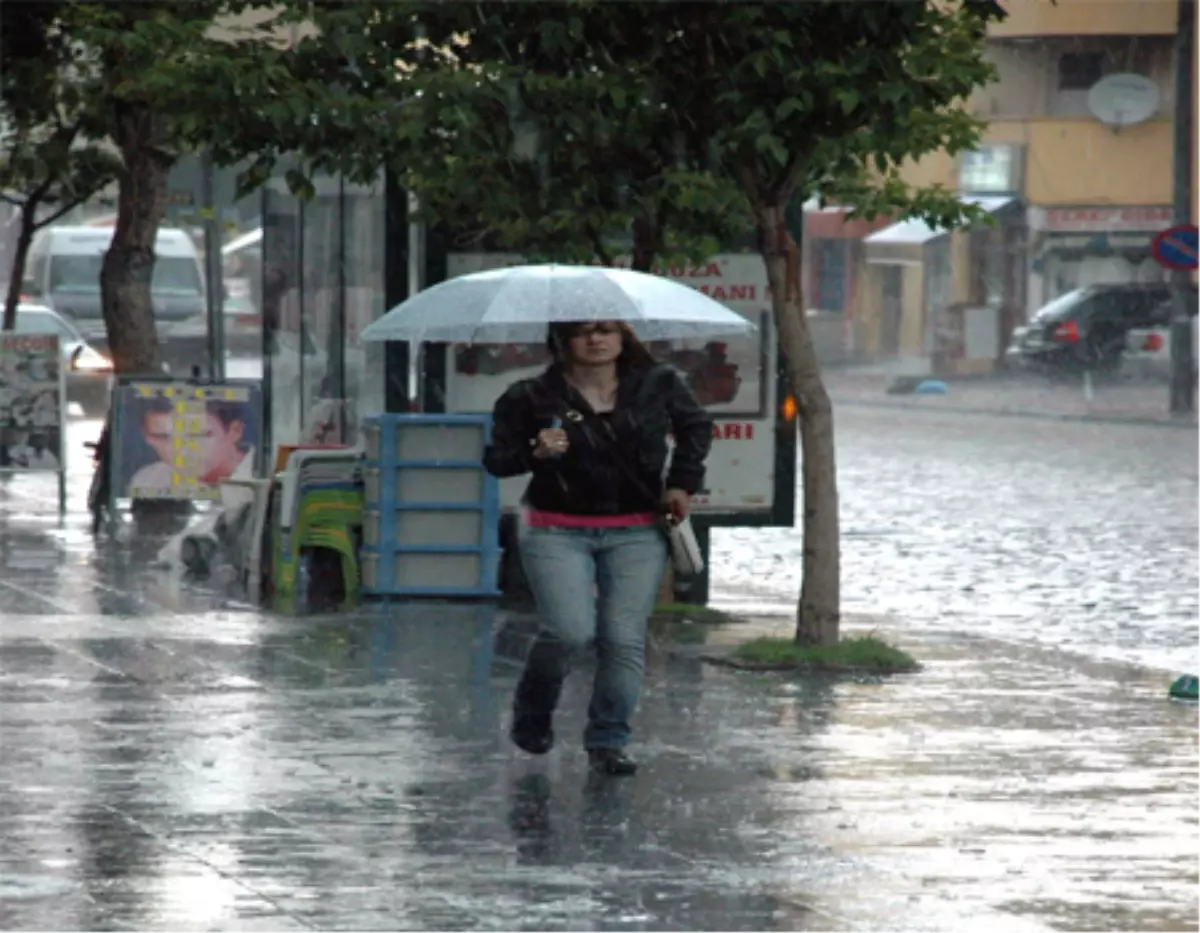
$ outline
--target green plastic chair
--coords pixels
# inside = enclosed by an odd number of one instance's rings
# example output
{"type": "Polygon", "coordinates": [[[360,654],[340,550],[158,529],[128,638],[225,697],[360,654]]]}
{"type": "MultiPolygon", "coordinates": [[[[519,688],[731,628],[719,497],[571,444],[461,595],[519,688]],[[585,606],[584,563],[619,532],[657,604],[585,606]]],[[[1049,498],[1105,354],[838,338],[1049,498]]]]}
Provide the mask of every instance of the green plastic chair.
{"type": "Polygon", "coordinates": [[[295,588],[299,558],[305,548],[325,547],[339,554],[346,596],[343,608],[357,605],[360,594],[356,528],[361,529],[364,497],[362,491],[343,489],[315,489],[304,495],[297,510],[297,520],[292,532],[291,552],[286,559],[276,531],[274,570],[276,610],[292,613],[295,609],[295,588]]]}

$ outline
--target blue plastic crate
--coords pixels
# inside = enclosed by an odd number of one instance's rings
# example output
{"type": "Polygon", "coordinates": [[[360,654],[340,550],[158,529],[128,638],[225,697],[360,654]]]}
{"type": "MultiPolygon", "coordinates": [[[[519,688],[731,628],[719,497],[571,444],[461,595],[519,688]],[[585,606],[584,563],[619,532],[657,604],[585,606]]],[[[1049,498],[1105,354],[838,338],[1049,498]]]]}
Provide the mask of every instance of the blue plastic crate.
{"type": "Polygon", "coordinates": [[[368,459],[364,470],[365,508],[377,516],[377,525],[372,530],[372,545],[361,550],[363,592],[375,595],[449,597],[496,597],[500,556],[498,533],[500,506],[498,481],[485,472],[480,458],[492,427],[489,415],[386,414],[365,418],[364,427],[368,437],[368,459]],[[479,539],[470,543],[452,544],[406,540],[402,544],[397,535],[397,515],[478,512],[479,539]],[[419,473],[428,485],[431,473],[446,473],[447,499],[417,498],[405,495],[406,473],[416,482],[419,473]],[[405,429],[458,429],[473,428],[479,440],[464,432],[453,436],[458,449],[445,457],[438,457],[438,437],[434,432],[410,442],[403,436],[405,429]],[[468,448],[479,455],[472,460],[456,456],[468,448]]]}
{"type": "Polygon", "coordinates": [[[365,547],[359,552],[363,592],[371,595],[406,596],[427,596],[494,597],[499,595],[497,584],[500,553],[466,546],[444,546],[440,547],[385,549],[365,547]]]}

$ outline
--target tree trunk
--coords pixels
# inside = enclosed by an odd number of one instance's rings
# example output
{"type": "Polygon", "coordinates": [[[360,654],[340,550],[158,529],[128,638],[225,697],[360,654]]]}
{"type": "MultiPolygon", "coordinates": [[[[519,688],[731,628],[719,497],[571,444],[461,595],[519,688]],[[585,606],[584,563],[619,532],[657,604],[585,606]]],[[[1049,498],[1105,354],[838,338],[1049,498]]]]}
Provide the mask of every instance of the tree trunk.
{"type": "Polygon", "coordinates": [[[661,248],[661,235],[659,227],[653,218],[645,215],[638,215],[633,222],[633,247],[631,259],[631,268],[635,271],[650,273],[661,248]]]}
{"type": "Polygon", "coordinates": [[[838,642],[840,617],[840,532],[833,413],[803,308],[803,297],[798,282],[799,253],[784,224],[784,205],[774,205],[757,210],[760,240],[772,295],[773,312],[786,362],[790,385],[796,401],[801,445],[803,504],[803,575],[797,615],[796,640],[802,644],[829,645],[838,642]]]}
{"type": "Polygon", "coordinates": [[[3,314],[2,330],[7,332],[15,330],[17,309],[20,301],[27,255],[33,238],[36,226],[35,217],[39,201],[30,198],[21,207],[20,225],[13,259],[9,274],[9,282],[3,314]]]}
{"type": "Polygon", "coordinates": [[[101,273],[102,308],[115,370],[119,373],[153,374],[158,372],[158,344],[151,290],[156,238],[166,207],[167,176],[171,162],[156,146],[158,136],[155,117],[145,106],[134,105],[120,115],[115,136],[123,161],[119,182],[117,220],[111,245],[104,258],[101,273]]]}

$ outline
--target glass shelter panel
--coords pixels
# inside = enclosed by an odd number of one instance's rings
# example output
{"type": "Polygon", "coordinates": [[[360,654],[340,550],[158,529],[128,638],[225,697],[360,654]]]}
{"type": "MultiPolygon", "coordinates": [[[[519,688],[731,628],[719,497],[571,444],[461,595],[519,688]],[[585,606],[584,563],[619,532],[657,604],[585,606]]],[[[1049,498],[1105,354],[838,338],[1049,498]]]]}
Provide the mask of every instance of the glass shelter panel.
{"type": "Polygon", "coordinates": [[[305,442],[341,443],[343,439],[343,328],[344,294],[341,184],[338,178],[320,177],[314,179],[317,196],[302,205],[301,324],[305,347],[301,385],[301,428],[305,442]]]}
{"type": "Polygon", "coordinates": [[[270,401],[270,434],[272,446],[299,442],[301,436],[304,359],[307,350],[301,315],[301,253],[303,244],[301,234],[301,203],[289,193],[284,182],[279,178],[270,180],[263,193],[263,261],[262,296],[266,348],[264,374],[270,401]]]}
{"type": "Polygon", "coordinates": [[[350,400],[347,413],[347,441],[352,442],[364,417],[385,411],[385,364],[383,343],[361,341],[362,331],[385,312],[385,187],[382,177],[370,186],[354,185],[348,182],[344,186],[344,217],[343,232],[345,285],[345,397],[350,400]]]}
{"type": "Polygon", "coordinates": [[[272,445],[300,443],[355,444],[363,416],[384,411],[384,345],[362,343],[361,332],[384,311],[384,183],[357,187],[337,177],[315,178],[316,196],[307,202],[292,197],[281,179],[273,179],[263,194],[263,267],[262,286],[267,359],[264,375],[269,384],[272,445]]]}

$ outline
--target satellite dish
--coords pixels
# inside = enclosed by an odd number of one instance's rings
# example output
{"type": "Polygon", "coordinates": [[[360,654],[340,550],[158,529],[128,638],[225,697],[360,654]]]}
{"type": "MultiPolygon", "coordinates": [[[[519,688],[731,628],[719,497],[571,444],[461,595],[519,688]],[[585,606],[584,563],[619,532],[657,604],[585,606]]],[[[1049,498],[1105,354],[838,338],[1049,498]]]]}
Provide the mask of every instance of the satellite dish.
{"type": "Polygon", "coordinates": [[[1092,86],[1088,93],[1087,102],[1089,109],[1101,123],[1115,127],[1122,127],[1135,125],[1145,121],[1157,112],[1159,101],[1159,89],[1154,81],[1144,76],[1131,73],[1119,73],[1106,76],[1092,86]]]}

